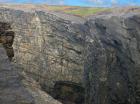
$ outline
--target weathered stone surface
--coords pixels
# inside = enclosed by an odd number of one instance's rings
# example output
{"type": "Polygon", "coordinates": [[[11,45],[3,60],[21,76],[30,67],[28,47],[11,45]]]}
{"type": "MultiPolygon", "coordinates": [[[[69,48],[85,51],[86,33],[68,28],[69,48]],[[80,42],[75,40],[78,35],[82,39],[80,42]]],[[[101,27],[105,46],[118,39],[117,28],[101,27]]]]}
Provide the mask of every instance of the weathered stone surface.
{"type": "Polygon", "coordinates": [[[32,78],[26,77],[26,75],[18,72],[21,72],[15,68],[10,62],[6,54],[6,52],[2,45],[0,43],[0,104],[62,104],[55,100],[46,93],[42,91],[41,91],[39,86],[32,78]]]}
{"type": "MultiPolygon", "coordinates": [[[[8,102],[12,102],[16,104],[60,104],[41,89],[42,86],[46,88],[45,91],[49,91],[50,87],[54,87],[54,82],[59,81],[67,81],[77,83],[83,83],[83,74],[85,78],[86,100],[86,104],[140,104],[140,61],[139,45],[140,31],[140,13],[128,13],[117,15],[112,14],[96,16],[92,17],[93,16],[88,17],[89,20],[85,23],[85,20],[74,16],[67,18],[69,15],[62,14],[36,10],[28,11],[3,8],[0,8],[0,21],[4,23],[8,23],[8,25],[0,24],[0,43],[2,43],[6,50],[9,57],[13,57],[14,52],[14,58],[12,60],[18,69],[12,67],[8,60],[1,57],[0,61],[2,65],[1,72],[0,76],[2,80],[1,81],[0,88],[5,90],[0,90],[0,99],[3,104],[11,104],[8,102]],[[3,70],[11,68],[11,71],[5,72],[3,70]],[[13,35],[2,35],[2,32],[13,35]],[[84,65],[85,60],[85,70],[83,73],[84,65]],[[13,43],[14,51],[11,48],[13,43]],[[13,77],[15,78],[10,78],[12,73],[13,77]],[[7,95],[9,99],[7,101],[7,95]],[[19,71],[19,73],[15,72],[19,71]]],[[[0,48],[3,57],[7,56],[4,54],[3,48],[0,48]]]]}
{"type": "MultiPolygon", "coordinates": [[[[1,21],[10,23],[12,28],[12,31],[14,31],[15,35],[13,46],[14,48],[14,54],[15,54],[13,59],[14,61],[17,65],[22,67],[27,74],[28,75],[37,81],[42,85],[46,84],[46,89],[53,86],[54,85],[53,81],[70,81],[78,83],[82,83],[83,69],[83,37],[86,32],[86,27],[83,25],[84,21],[82,22],[77,22],[69,20],[63,20],[65,19],[59,17],[60,14],[56,14],[57,16],[48,12],[38,11],[25,11],[2,8],[0,10],[0,19],[1,21]]],[[[62,17],[65,17],[64,13],[62,17]]]]}
{"type": "Polygon", "coordinates": [[[9,23],[0,22],[0,44],[1,42],[6,50],[8,56],[11,61],[13,56],[14,58],[14,53],[12,45],[13,45],[14,37],[14,33],[15,32],[11,31],[11,27],[9,23]]]}
{"type": "MultiPolygon", "coordinates": [[[[0,8],[0,19],[3,23],[0,24],[1,35],[0,39],[7,52],[7,55],[11,58],[13,57],[10,53],[14,54],[14,57],[12,60],[16,66],[24,72],[26,73],[23,75],[27,81],[22,81],[28,90],[29,96],[33,97],[33,101],[37,104],[44,104],[47,102],[52,104],[59,103],[53,99],[48,95],[44,93],[40,87],[45,86],[45,91],[49,91],[51,86],[52,88],[55,81],[70,81],[78,83],[82,83],[83,71],[83,42],[84,36],[86,32],[86,27],[82,24],[85,22],[80,22],[68,20],[64,20],[64,18],[56,17],[61,14],[57,14],[56,16],[47,12],[39,11],[24,11],[2,8],[0,8]],[[33,85],[28,83],[28,81],[34,83],[33,85]],[[13,48],[11,49],[13,43],[13,48]],[[9,36],[10,33],[10,38],[9,36]],[[14,52],[13,50],[14,47],[14,52]]],[[[6,93],[4,96],[6,97],[6,93]]]]}
{"type": "Polygon", "coordinates": [[[140,102],[140,46],[140,14],[128,13],[129,14],[113,15],[107,15],[99,16],[90,18],[86,25],[89,27],[89,32],[90,30],[89,38],[87,35],[87,55],[85,64],[86,94],[86,104],[139,104],[140,102]]]}

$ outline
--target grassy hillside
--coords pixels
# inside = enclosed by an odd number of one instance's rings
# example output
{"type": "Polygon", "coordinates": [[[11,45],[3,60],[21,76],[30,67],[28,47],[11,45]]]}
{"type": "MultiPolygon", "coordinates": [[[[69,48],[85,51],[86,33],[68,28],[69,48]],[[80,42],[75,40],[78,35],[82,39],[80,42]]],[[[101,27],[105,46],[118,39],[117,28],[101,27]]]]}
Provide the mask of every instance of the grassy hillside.
{"type": "Polygon", "coordinates": [[[16,9],[31,10],[39,10],[37,9],[42,10],[53,11],[58,12],[70,14],[84,17],[97,14],[102,14],[102,13],[104,14],[114,12],[112,13],[132,12],[140,12],[140,7],[122,7],[110,8],[106,8],[92,7],[94,8],[90,7],[86,7],[72,6],[56,6],[44,4],[40,5],[28,4],[0,4],[0,7],[4,7],[16,9]]]}
{"type": "Polygon", "coordinates": [[[61,12],[75,15],[81,16],[85,16],[92,15],[97,13],[110,11],[110,9],[108,8],[97,8],[83,7],[77,7],[63,6],[48,6],[48,8],[49,10],[61,12]]]}

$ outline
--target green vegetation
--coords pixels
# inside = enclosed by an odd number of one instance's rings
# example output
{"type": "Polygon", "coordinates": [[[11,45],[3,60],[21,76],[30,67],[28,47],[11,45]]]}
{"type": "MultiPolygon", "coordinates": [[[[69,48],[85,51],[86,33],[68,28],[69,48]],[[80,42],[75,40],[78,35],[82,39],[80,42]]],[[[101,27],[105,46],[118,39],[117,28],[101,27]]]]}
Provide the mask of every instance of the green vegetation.
{"type": "Polygon", "coordinates": [[[104,8],[84,8],[75,10],[67,11],[65,12],[68,13],[81,16],[86,16],[94,14],[101,12],[103,12],[108,10],[110,9],[104,8]]]}
{"type": "Polygon", "coordinates": [[[26,4],[21,4],[23,5],[17,4],[18,5],[12,4],[14,5],[10,4],[6,4],[8,5],[1,5],[1,6],[10,8],[21,9],[26,10],[24,9],[35,10],[37,9],[42,10],[40,9],[52,11],[65,13],[75,15],[84,17],[87,16],[95,14],[100,13],[110,12],[111,10],[111,8],[92,7],[88,7],[72,6],[66,6],[50,5],[44,4],[40,5],[26,4]]]}
{"type": "Polygon", "coordinates": [[[48,6],[48,9],[52,11],[56,11],[70,14],[81,16],[85,16],[92,15],[97,13],[110,11],[110,9],[108,8],[97,8],[83,7],[78,7],[64,6],[48,6]]]}
{"type": "Polygon", "coordinates": [[[72,8],[68,6],[47,6],[49,10],[56,11],[64,11],[66,9],[72,8]]]}

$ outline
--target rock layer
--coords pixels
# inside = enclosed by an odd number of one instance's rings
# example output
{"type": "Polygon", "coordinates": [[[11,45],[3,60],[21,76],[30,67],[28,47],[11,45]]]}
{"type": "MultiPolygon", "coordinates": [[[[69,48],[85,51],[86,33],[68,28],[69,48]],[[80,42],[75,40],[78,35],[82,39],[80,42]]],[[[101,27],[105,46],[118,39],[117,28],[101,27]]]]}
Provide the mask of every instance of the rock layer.
{"type": "Polygon", "coordinates": [[[83,69],[83,38],[86,32],[86,28],[83,24],[84,22],[71,21],[76,18],[78,21],[77,17],[71,17],[74,19],[70,20],[66,20],[62,18],[67,16],[68,15],[52,14],[48,12],[39,11],[26,11],[1,8],[0,10],[1,14],[0,15],[0,19],[1,21],[10,23],[12,30],[15,34],[14,42],[13,44],[14,50],[14,54],[15,54],[13,59],[15,63],[19,66],[24,69],[24,70],[27,74],[38,82],[43,86],[46,86],[46,90],[47,90],[54,85],[54,81],[71,81],[77,83],[82,83],[83,69]]]}
{"type": "Polygon", "coordinates": [[[6,54],[6,52],[2,45],[0,43],[0,103],[3,104],[61,104],[45,93],[46,92],[41,91],[39,86],[35,81],[30,78],[27,77],[21,73],[18,72],[21,72],[17,70],[10,62],[6,54]]]}
{"type": "MultiPolygon", "coordinates": [[[[0,87],[2,89],[0,95],[0,101],[4,104],[11,104],[10,102],[17,104],[60,104],[46,93],[45,91],[49,92],[54,85],[55,82],[72,82],[81,85],[85,82],[86,104],[139,104],[140,102],[140,55],[140,13],[128,13],[120,14],[116,15],[112,14],[96,16],[90,16],[86,21],[83,19],[78,17],[62,14],[44,11],[36,10],[17,10],[4,8],[0,8],[0,34],[0,43],[2,43],[5,48],[5,50],[0,45],[1,58],[0,60],[1,64],[0,67],[1,73],[0,77],[1,82],[0,87]],[[12,61],[16,67],[15,69],[10,63],[6,56],[5,52],[6,50],[8,55],[10,59],[13,57],[12,61]],[[3,23],[9,24],[5,26],[3,23]],[[14,51],[13,52],[12,45],[13,44],[14,51]],[[8,100],[5,99],[9,96],[8,100]],[[84,76],[85,80],[82,80],[84,76]]],[[[60,91],[60,93],[66,90],[67,91],[71,90],[68,85],[64,85],[64,90],[60,91]]],[[[75,101],[75,98],[71,99],[75,101]]],[[[71,92],[74,94],[76,92],[71,92]]],[[[63,95],[59,95],[60,97],[63,95]]]]}
{"type": "Polygon", "coordinates": [[[138,13],[139,14],[127,13],[129,14],[111,15],[106,16],[106,15],[94,17],[90,19],[89,20],[86,25],[89,27],[90,34],[87,38],[87,55],[85,64],[85,68],[86,90],[86,104],[139,104],[140,102],[140,92],[139,94],[140,88],[140,59],[140,46],[140,14],[138,13]]]}

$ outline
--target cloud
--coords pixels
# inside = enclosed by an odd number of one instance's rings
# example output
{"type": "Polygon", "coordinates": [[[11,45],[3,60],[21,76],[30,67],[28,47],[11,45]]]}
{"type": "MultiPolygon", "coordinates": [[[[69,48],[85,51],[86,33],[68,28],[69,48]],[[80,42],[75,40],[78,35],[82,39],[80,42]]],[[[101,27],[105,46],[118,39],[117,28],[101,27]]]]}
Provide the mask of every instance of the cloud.
{"type": "MultiPolygon", "coordinates": [[[[114,5],[118,5],[120,0],[86,0],[84,1],[90,2],[97,5],[105,5],[109,4],[114,5]]],[[[130,0],[128,0],[128,1],[129,1],[130,0]]]]}
{"type": "Polygon", "coordinates": [[[52,5],[63,5],[64,4],[64,0],[44,0],[44,2],[45,2],[52,5]]]}
{"type": "Polygon", "coordinates": [[[96,4],[103,4],[105,0],[88,0],[88,2],[92,2],[96,4]]]}
{"type": "Polygon", "coordinates": [[[111,3],[114,4],[118,4],[118,0],[111,0],[111,3]]]}

